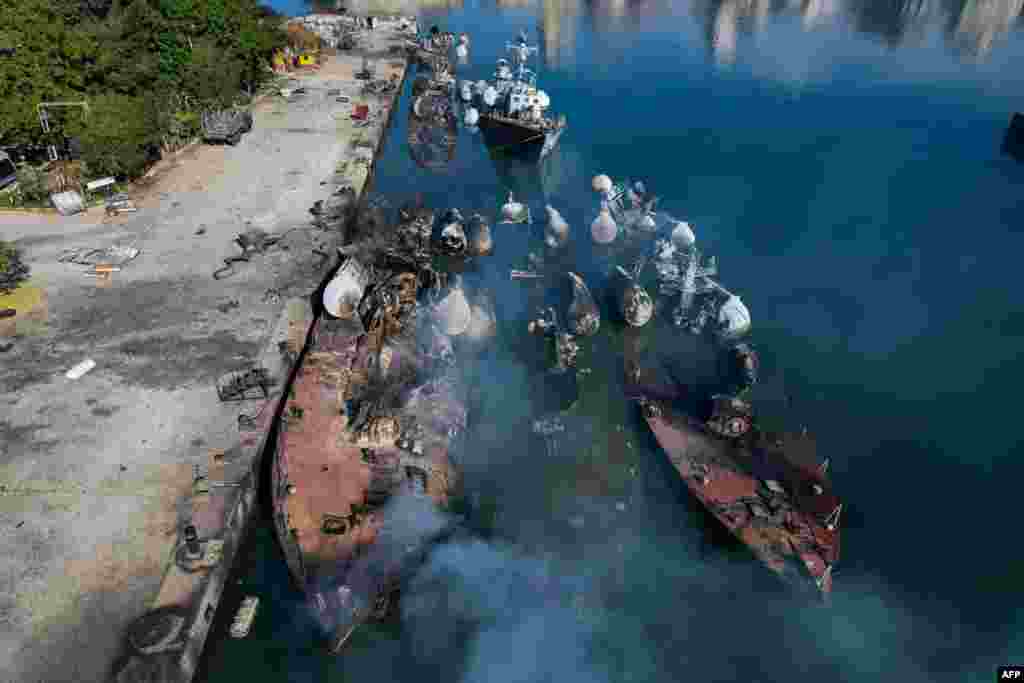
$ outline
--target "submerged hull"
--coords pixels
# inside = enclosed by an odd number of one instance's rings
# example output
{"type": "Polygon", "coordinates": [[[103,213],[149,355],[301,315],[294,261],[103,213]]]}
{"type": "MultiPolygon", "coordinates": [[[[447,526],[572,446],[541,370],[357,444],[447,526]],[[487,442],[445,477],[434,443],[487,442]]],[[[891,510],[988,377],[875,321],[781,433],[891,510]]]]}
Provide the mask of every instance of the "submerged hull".
{"type": "Polygon", "coordinates": [[[546,157],[556,146],[566,126],[540,129],[517,121],[482,113],[479,120],[479,126],[486,143],[492,152],[497,152],[518,157],[528,161],[539,161],[546,157]]]}
{"type": "Polygon", "coordinates": [[[449,112],[438,118],[421,118],[410,108],[408,120],[408,143],[410,155],[417,165],[433,170],[441,170],[454,160],[458,136],[455,115],[449,112]]]}
{"type": "Polygon", "coordinates": [[[838,523],[830,530],[827,520],[840,503],[816,457],[813,439],[806,435],[789,435],[769,438],[762,436],[743,443],[729,441],[712,434],[688,413],[675,407],[667,385],[652,385],[653,392],[634,382],[627,387],[627,396],[639,399],[646,423],[689,490],[715,518],[750,549],[760,561],[791,586],[821,595],[830,593],[832,586],[832,566],[839,560],[840,534],[838,523]]]}
{"type": "MultiPolygon", "coordinates": [[[[388,507],[399,493],[430,507],[446,505],[458,482],[451,456],[454,437],[465,429],[466,413],[460,385],[451,373],[437,375],[418,385],[393,387],[409,399],[405,407],[395,410],[395,428],[385,429],[372,419],[373,428],[353,433],[360,416],[353,413],[353,399],[380,373],[381,345],[387,340],[380,328],[361,334],[351,323],[324,316],[315,323],[308,352],[299,370],[287,403],[272,470],[274,525],[290,571],[296,583],[306,591],[311,606],[329,636],[331,650],[337,651],[356,627],[366,619],[382,615],[399,578],[437,536],[437,530],[412,531],[388,521],[388,507]],[[420,426],[416,440],[406,439],[410,417],[420,426]],[[397,545],[385,539],[403,538],[397,545]]],[[[422,361],[417,351],[388,351],[389,376],[402,376],[422,361]]]]}

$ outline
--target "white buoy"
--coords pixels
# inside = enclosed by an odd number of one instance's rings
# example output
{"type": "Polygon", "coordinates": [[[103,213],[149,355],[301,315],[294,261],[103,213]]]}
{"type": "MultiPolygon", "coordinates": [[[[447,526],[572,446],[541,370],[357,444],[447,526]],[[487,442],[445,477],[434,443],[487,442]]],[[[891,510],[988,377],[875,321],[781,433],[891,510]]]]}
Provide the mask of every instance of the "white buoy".
{"type": "Polygon", "coordinates": [[[606,193],[612,189],[612,182],[609,176],[601,174],[594,177],[592,182],[592,186],[595,192],[606,193]]]}
{"type": "Polygon", "coordinates": [[[488,83],[484,80],[479,80],[475,85],[476,94],[481,96],[488,87],[488,83]]]}
{"type": "Polygon", "coordinates": [[[695,235],[690,225],[684,221],[679,221],[672,230],[671,237],[672,243],[677,249],[684,250],[688,249],[695,244],[695,235]]]}
{"type": "Polygon", "coordinates": [[[467,33],[462,33],[459,37],[459,44],[462,45],[469,46],[469,37],[467,33]]]}
{"type": "Polygon", "coordinates": [[[467,102],[471,101],[473,96],[472,89],[472,85],[470,81],[465,81],[461,84],[460,91],[460,95],[463,101],[467,102]]]}
{"type": "Polygon", "coordinates": [[[459,44],[456,49],[456,56],[461,59],[467,58],[469,53],[468,47],[464,44],[459,44]]]}
{"type": "Polygon", "coordinates": [[[608,244],[616,239],[618,232],[618,227],[610,212],[607,202],[603,201],[599,215],[592,223],[591,230],[594,241],[600,244],[608,244]]]}
{"type": "Polygon", "coordinates": [[[457,279],[450,292],[437,304],[434,313],[438,324],[444,333],[450,336],[462,335],[468,328],[472,318],[470,306],[460,283],[457,279]]]}
{"type": "Polygon", "coordinates": [[[524,205],[516,201],[510,191],[507,201],[502,208],[502,214],[506,222],[522,222],[525,218],[526,209],[524,205]]]}
{"type": "Polygon", "coordinates": [[[357,259],[349,258],[341,267],[324,290],[322,301],[326,310],[331,316],[341,319],[351,319],[356,317],[356,308],[363,296],[365,288],[368,283],[368,274],[357,259]]]}
{"type": "Polygon", "coordinates": [[[483,341],[494,337],[496,333],[496,321],[494,317],[484,305],[478,305],[471,306],[471,321],[466,333],[469,338],[478,341],[483,341]]]}
{"type": "Polygon", "coordinates": [[[551,206],[547,204],[546,209],[548,216],[548,223],[545,231],[546,235],[546,242],[549,246],[556,247],[562,246],[568,241],[570,228],[568,224],[558,211],[551,206]]]}
{"type": "Polygon", "coordinates": [[[720,335],[726,338],[734,338],[744,334],[751,328],[751,319],[750,312],[737,295],[730,295],[719,310],[718,319],[720,330],[720,335]]]}
{"type": "Polygon", "coordinates": [[[464,123],[469,127],[476,126],[479,120],[479,111],[475,108],[471,107],[466,110],[464,118],[464,123]]]}

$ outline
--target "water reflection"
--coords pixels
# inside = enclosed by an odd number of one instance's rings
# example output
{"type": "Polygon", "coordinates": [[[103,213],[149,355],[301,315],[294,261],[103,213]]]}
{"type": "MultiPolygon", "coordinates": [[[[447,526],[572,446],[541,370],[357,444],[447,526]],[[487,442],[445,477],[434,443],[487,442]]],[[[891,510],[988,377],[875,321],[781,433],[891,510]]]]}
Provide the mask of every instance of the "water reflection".
{"type": "MultiPolygon", "coordinates": [[[[1020,25],[1024,16],[1024,0],[692,0],[683,6],[664,0],[494,0],[494,6],[503,9],[536,8],[545,64],[551,70],[571,66],[579,17],[586,15],[597,32],[622,30],[636,24],[644,17],[688,13],[700,25],[711,57],[722,65],[735,61],[741,36],[750,36],[764,29],[771,17],[799,16],[804,30],[848,26],[859,33],[873,37],[892,47],[922,42],[933,32],[943,32],[948,47],[962,57],[976,60],[985,58],[1007,33],[1020,25]]],[[[463,0],[410,0],[426,11],[463,8],[463,0]]],[[[374,5],[383,7],[401,0],[374,0],[374,5]]],[[[352,5],[370,0],[342,0],[341,4],[352,5]]]]}
{"type": "Polygon", "coordinates": [[[576,27],[575,22],[582,11],[582,4],[580,0],[548,0],[542,4],[539,31],[542,46],[541,57],[545,65],[552,69],[571,66],[575,48],[576,27]]]}
{"type": "Polygon", "coordinates": [[[963,0],[959,13],[950,24],[949,35],[954,45],[966,53],[975,57],[985,56],[996,42],[1018,22],[1024,12],[1024,0],[963,0]]]}
{"type": "MultiPolygon", "coordinates": [[[[569,66],[575,48],[576,22],[581,15],[586,14],[596,31],[618,31],[638,22],[642,17],[684,12],[690,14],[701,27],[712,59],[723,65],[735,60],[741,36],[750,36],[764,29],[771,17],[799,16],[804,30],[848,26],[891,47],[922,42],[933,32],[942,32],[949,47],[964,58],[983,59],[1007,33],[1021,24],[1024,13],[1024,0],[693,0],[683,8],[661,0],[494,0],[497,6],[503,8],[536,7],[544,51],[543,58],[547,67],[554,69],[569,66]]],[[[421,5],[430,7],[455,4],[438,0],[421,0],[421,5]]]]}

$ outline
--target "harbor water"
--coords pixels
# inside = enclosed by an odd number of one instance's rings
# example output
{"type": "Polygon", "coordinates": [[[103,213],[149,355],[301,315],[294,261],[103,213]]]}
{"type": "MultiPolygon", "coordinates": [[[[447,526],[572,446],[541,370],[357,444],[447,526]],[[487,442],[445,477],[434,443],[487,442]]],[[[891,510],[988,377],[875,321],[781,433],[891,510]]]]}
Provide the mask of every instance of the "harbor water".
{"type": "Polygon", "coordinates": [[[521,29],[541,48],[533,65],[556,113],[566,113],[570,127],[549,159],[535,170],[489,154],[479,134],[460,127],[455,159],[442,170],[419,168],[406,148],[410,77],[376,171],[372,196],[395,205],[420,197],[428,206],[496,217],[510,188],[543,224],[545,202],[558,209],[573,229],[566,262],[589,282],[602,307],[601,332],[581,343],[579,399],[565,413],[566,430],[553,448],[529,434],[533,417],[564,406],[567,389],[544,374],[547,361],[525,329],[537,297],[530,284],[508,278],[538,241],[527,226],[494,224],[495,253],[466,278],[494,291],[502,329],[496,349],[471,367],[480,396],[463,464],[468,532],[437,548],[403,591],[400,617],[356,631],[341,658],[327,655],[318,625],[291,581],[266,518],[243,548],[197,680],[301,681],[766,681],[990,681],[999,664],[1019,663],[1024,653],[1024,551],[1016,533],[1024,455],[1012,410],[1024,367],[1024,304],[1017,281],[1024,244],[1024,168],[999,152],[1012,111],[1024,109],[1024,35],[1020,1],[906,3],[865,0],[810,2],[546,2],[422,3],[420,24],[472,36],[469,63],[458,67],[458,79],[486,79],[521,29]],[[762,376],[752,398],[766,422],[814,432],[844,507],[842,552],[830,605],[808,605],[791,595],[696,504],[622,392],[622,355],[626,347],[677,351],[691,361],[674,368],[677,379],[701,379],[715,358],[661,317],[639,333],[628,331],[608,303],[609,272],[617,254],[593,246],[589,230],[599,205],[590,181],[598,173],[644,181],[665,211],[691,223],[703,251],[719,259],[719,280],[750,307],[762,376]],[[260,597],[260,611],[247,639],[229,638],[230,619],[245,594],[260,597]]]}

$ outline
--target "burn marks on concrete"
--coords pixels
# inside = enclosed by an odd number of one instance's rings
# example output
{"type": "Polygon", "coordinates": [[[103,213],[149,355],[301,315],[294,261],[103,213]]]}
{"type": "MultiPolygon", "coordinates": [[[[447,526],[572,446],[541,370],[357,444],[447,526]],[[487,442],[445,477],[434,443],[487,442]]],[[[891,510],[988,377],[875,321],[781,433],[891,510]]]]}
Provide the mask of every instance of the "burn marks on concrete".
{"type": "Polygon", "coordinates": [[[107,406],[97,405],[90,411],[93,416],[104,418],[109,418],[121,409],[116,406],[107,406]]]}
{"type": "Polygon", "coordinates": [[[0,465],[9,463],[23,457],[28,453],[41,452],[49,453],[61,442],[57,439],[41,438],[38,433],[49,428],[48,424],[37,424],[17,425],[5,420],[0,420],[0,465]]]}
{"type": "Polygon", "coordinates": [[[153,281],[134,282],[124,286],[86,290],[84,294],[63,301],[57,314],[61,339],[71,344],[94,344],[161,328],[188,325],[197,307],[197,297],[193,285],[178,281],[157,280],[153,281]]]}
{"type": "Polygon", "coordinates": [[[248,361],[257,357],[261,345],[257,342],[240,340],[228,332],[221,331],[206,337],[190,339],[177,334],[159,334],[141,338],[135,338],[120,344],[117,349],[123,356],[122,362],[114,369],[122,377],[145,388],[171,390],[186,386],[195,381],[204,381],[212,383],[221,375],[244,366],[248,361]]]}

